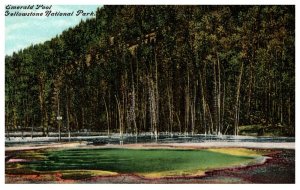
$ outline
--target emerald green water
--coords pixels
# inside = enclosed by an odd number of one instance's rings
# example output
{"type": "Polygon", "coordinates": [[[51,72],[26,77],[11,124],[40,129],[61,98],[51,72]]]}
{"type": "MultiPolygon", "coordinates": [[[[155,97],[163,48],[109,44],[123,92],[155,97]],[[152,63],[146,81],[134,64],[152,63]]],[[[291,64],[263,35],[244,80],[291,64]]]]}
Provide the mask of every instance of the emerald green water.
{"type": "Polygon", "coordinates": [[[246,163],[252,160],[255,157],[247,156],[237,156],[203,150],[154,149],[75,149],[69,150],[53,150],[42,153],[46,157],[42,160],[21,163],[30,168],[37,171],[77,170],[102,170],[123,173],[142,173],[159,172],[179,170],[189,171],[213,169],[214,168],[219,168],[246,163]]]}

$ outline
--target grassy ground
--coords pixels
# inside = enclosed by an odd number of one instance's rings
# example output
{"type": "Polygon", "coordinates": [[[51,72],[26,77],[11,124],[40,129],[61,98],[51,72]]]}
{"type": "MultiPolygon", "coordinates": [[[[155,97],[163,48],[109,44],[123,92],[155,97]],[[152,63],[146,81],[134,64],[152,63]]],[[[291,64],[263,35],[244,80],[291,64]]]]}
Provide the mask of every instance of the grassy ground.
{"type": "Polygon", "coordinates": [[[272,126],[254,125],[246,125],[244,126],[239,126],[239,133],[240,135],[253,136],[263,136],[280,137],[284,136],[289,137],[293,137],[295,134],[294,129],[287,127],[286,127],[279,125],[272,126]]]}
{"type": "MultiPolygon", "coordinates": [[[[15,158],[27,160],[27,162],[11,163],[6,163],[6,174],[11,175],[55,175],[59,174],[60,179],[69,180],[80,180],[98,176],[112,176],[120,174],[131,174],[149,178],[156,178],[180,176],[188,176],[203,175],[206,171],[216,169],[245,165],[251,163],[262,155],[262,152],[243,148],[221,148],[196,150],[172,149],[132,149],[103,148],[99,149],[74,149],[52,150],[43,150],[25,151],[17,155],[15,158]]],[[[55,179],[51,178],[50,179],[55,181],[55,179]]]]}

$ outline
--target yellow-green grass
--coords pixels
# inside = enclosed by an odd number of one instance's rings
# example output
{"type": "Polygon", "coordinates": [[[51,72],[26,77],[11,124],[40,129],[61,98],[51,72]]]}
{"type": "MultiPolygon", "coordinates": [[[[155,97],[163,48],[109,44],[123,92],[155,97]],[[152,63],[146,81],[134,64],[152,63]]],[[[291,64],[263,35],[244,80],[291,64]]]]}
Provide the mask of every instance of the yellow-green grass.
{"type": "Polygon", "coordinates": [[[268,152],[265,150],[258,150],[242,148],[209,148],[208,151],[216,152],[226,154],[238,156],[260,156],[268,152]]]}

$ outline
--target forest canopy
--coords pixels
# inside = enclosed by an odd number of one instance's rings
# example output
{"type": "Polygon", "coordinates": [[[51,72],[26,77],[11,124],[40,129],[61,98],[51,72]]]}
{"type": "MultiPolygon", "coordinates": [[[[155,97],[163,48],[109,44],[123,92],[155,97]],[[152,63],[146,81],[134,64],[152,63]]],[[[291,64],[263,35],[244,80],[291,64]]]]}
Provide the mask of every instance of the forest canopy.
{"type": "Polygon", "coordinates": [[[149,132],[156,136],[163,132],[171,134],[175,132],[186,134],[238,134],[241,126],[259,126],[262,130],[281,131],[280,135],[294,135],[295,127],[295,6],[104,6],[96,11],[96,18],[80,22],[77,26],[70,28],[54,38],[44,43],[31,46],[5,57],[5,123],[6,131],[40,131],[45,136],[54,131],[90,131],[102,133],[129,133],[136,134],[149,132]],[[62,117],[61,126],[57,120],[58,115],[62,117]]]}

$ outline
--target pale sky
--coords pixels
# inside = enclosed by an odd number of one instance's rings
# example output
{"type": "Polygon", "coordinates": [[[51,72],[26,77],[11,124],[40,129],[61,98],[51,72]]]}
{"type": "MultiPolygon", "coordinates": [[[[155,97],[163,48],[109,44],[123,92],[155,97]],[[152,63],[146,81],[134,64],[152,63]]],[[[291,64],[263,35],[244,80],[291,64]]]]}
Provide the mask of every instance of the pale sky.
{"type": "MultiPolygon", "coordinates": [[[[48,16],[50,17],[42,16],[5,16],[5,55],[11,55],[15,51],[26,48],[32,44],[42,43],[43,42],[49,40],[57,35],[61,34],[64,30],[74,26],[78,24],[80,20],[84,20],[92,16],[75,16],[76,10],[82,10],[87,13],[93,12],[96,13],[97,7],[101,7],[101,5],[53,5],[51,9],[52,12],[60,11],[61,12],[70,12],[74,11],[74,16],[48,16]]],[[[8,10],[11,12],[16,12],[14,11],[23,12],[43,12],[43,14],[47,10],[8,10]]]]}

